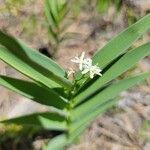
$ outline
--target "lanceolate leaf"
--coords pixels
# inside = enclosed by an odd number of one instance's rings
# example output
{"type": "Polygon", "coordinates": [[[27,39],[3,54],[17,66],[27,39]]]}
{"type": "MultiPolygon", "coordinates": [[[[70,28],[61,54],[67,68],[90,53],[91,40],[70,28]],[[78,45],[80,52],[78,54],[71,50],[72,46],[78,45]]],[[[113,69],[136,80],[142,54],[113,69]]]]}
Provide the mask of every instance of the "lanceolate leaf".
{"type": "MultiPolygon", "coordinates": [[[[102,69],[103,69],[114,60],[128,49],[132,44],[135,41],[141,36],[149,29],[150,29],[150,14],[148,14],[148,15],[144,17],[140,20],[119,34],[110,41],[102,48],[96,52],[92,59],[95,64],[99,64],[97,65],[102,69]]],[[[76,79],[80,78],[80,74],[79,72],[76,76],[76,79]]],[[[87,78],[86,78],[82,81],[85,82],[87,78]]],[[[82,86],[82,83],[81,84],[82,86]]]]}
{"type": "Polygon", "coordinates": [[[44,4],[44,8],[46,19],[48,24],[48,28],[49,34],[51,39],[50,39],[53,44],[58,44],[56,43],[62,39],[60,37],[62,30],[61,24],[66,15],[68,10],[67,8],[67,4],[66,0],[45,0],[44,4]]]}
{"type": "Polygon", "coordinates": [[[76,121],[72,122],[70,129],[69,128],[70,140],[69,138],[70,142],[71,142],[82,133],[91,122],[92,121],[99,115],[103,113],[113,106],[114,105],[115,105],[118,100],[117,98],[115,99],[111,99],[104,103],[100,105],[98,105],[97,109],[93,110],[93,112],[86,115],[81,119],[76,121]]]}
{"type": "Polygon", "coordinates": [[[17,70],[34,80],[43,84],[50,88],[54,87],[58,87],[60,86],[48,78],[37,71],[35,70],[37,69],[31,68],[33,67],[29,65],[21,59],[14,54],[10,52],[11,51],[5,48],[6,47],[1,47],[0,45],[0,59],[1,59],[8,64],[13,67],[17,70]]]}
{"type": "Polygon", "coordinates": [[[145,44],[128,52],[124,55],[111,67],[104,73],[102,77],[101,77],[97,80],[90,86],[84,91],[80,94],[78,95],[74,98],[75,104],[75,105],[81,102],[86,98],[97,91],[99,89],[107,83],[120,75],[132,67],[141,59],[150,54],[150,43],[146,43],[148,44],[145,44]]]}
{"type": "MultiPolygon", "coordinates": [[[[16,55],[21,57],[21,58],[26,54],[25,56],[29,57],[32,61],[36,63],[40,66],[41,66],[51,72],[57,71],[54,73],[57,74],[59,76],[60,76],[64,77],[65,75],[65,71],[55,62],[49,58],[41,54],[35,50],[29,47],[22,41],[4,33],[1,30],[0,32],[0,43],[6,47],[7,49],[11,49],[12,53],[16,50],[16,55]]],[[[23,58],[26,59],[28,58],[23,58]]]]}
{"type": "Polygon", "coordinates": [[[46,17],[47,20],[50,25],[55,26],[55,23],[51,15],[51,14],[50,10],[51,12],[50,7],[49,0],[45,0],[44,5],[44,9],[46,17]]]}
{"type": "Polygon", "coordinates": [[[150,72],[146,72],[148,73],[143,73],[140,75],[139,75],[125,79],[121,80],[105,89],[92,98],[89,99],[89,100],[75,108],[73,111],[72,116],[72,120],[78,120],[80,115],[80,118],[85,117],[85,116],[90,114],[91,113],[101,105],[106,102],[106,101],[115,97],[121,92],[137,84],[146,78],[150,77],[150,72]]]}
{"type": "Polygon", "coordinates": [[[49,88],[50,89],[48,89],[42,86],[32,82],[16,79],[0,75],[0,85],[1,85],[7,88],[32,100],[45,105],[52,106],[57,107],[55,108],[63,109],[67,104],[67,103],[61,96],[54,92],[55,91],[49,88]]]}
{"type": "Polygon", "coordinates": [[[61,3],[57,1],[59,0],[49,0],[49,2],[50,10],[48,11],[50,11],[52,16],[53,16],[53,17],[55,21],[57,27],[59,23],[59,13],[57,9],[57,6],[61,3]]]}
{"type": "Polygon", "coordinates": [[[6,49],[1,47],[0,48],[0,58],[7,63],[19,71],[33,79],[39,82],[41,82],[47,86],[50,87],[50,83],[51,85],[52,86],[58,86],[56,83],[60,84],[68,88],[69,87],[71,87],[71,83],[66,79],[64,78],[65,74],[65,73],[58,65],[48,58],[26,46],[23,42],[19,40],[7,35],[0,31],[0,44],[1,44],[6,47],[6,49]],[[49,80],[52,79],[53,81],[49,80]]]}
{"type": "Polygon", "coordinates": [[[138,38],[146,31],[150,28],[150,14],[148,14],[148,15],[144,17],[140,20],[126,29],[126,30],[122,32],[114,38],[94,55],[93,58],[94,63],[97,64],[102,68],[103,68],[107,65],[118,56],[123,52],[130,47],[133,42],[138,38]]]}
{"type": "Polygon", "coordinates": [[[45,129],[56,130],[65,130],[67,129],[66,120],[65,122],[65,117],[63,116],[57,115],[59,114],[48,112],[44,112],[46,113],[41,113],[33,114],[25,116],[14,118],[2,121],[0,121],[2,123],[13,123],[23,125],[34,126],[38,126],[45,129]]]}
{"type": "Polygon", "coordinates": [[[50,140],[46,148],[42,149],[45,150],[64,150],[64,146],[65,146],[67,142],[67,138],[65,134],[64,134],[57,136],[50,140]]]}
{"type": "Polygon", "coordinates": [[[55,27],[55,24],[51,15],[49,3],[49,0],[45,0],[44,5],[44,10],[47,22],[49,34],[52,42],[52,40],[57,40],[57,34],[53,31],[57,29],[53,28],[55,27]]]}
{"type": "MultiPolygon", "coordinates": [[[[59,17],[58,15],[59,19],[59,22],[61,23],[65,18],[68,13],[69,10],[67,6],[68,6],[68,2],[66,0],[62,0],[59,4],[59,2],[58,0],[57,10],[59,13],[59,17]]],[[[67,28],[67,24],[69,23],[64,24],[66,25],[67,28]]],[[[62,24],[60,24],[60,25],[61,25],[62,24]]],[[[63,32],[63,29],[62,30],[63,32]]]]}

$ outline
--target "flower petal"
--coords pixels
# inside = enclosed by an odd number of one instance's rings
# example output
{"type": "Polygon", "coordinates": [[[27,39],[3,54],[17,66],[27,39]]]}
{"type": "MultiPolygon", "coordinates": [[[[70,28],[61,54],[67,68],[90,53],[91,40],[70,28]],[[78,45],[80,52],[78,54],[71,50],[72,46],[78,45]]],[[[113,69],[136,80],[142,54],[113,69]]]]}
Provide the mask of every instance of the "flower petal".
{"type": "Polygon", "coordinates": [[[79,63],[79,70],[82,71],[83,69],[82,63],[79,63]]]}
{"type": "Polygon", "coordinates": [[[85,52],[82,52],[80,58],[80,60],[83,60],[85,55],[85,52]]]}

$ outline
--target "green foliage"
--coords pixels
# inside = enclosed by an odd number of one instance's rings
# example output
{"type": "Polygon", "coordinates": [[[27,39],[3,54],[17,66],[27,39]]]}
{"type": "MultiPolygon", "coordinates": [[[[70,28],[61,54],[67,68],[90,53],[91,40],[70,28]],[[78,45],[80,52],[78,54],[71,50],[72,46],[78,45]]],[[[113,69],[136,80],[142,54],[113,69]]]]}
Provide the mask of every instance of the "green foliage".
{"type": "Polygon", "coordinates": [[[65,74],[64,70],[54,62],[36,51],[30,48],[21,41],[12,37],[7,35],[0,31],[0,39],[2,45],[4,45],[0,47],[0,58],[13,67],[18,70],[22,73],[28,76],[38,82],[41,82],[49,87],[58,87],[58,84],[56,83],[55,82],[58,82],[61,84],[67,86],[65,87],[69,87],[72,85],[71,84],[68,80],[64,78],[65,74]],[[11,58],[13,59],[8,59],[11,58]],[[41,60],[43,61],[38,61],[41,60]],[[54,81],[51,80],[56,80],[54,81]]]}
{"type": "Polygon", "coordinates": [[[59,130],[66,130],[66,127],[65,116],[57,114],[58,113],[52,113],[47,112],[43,113],[33,114],[25,116],[12,119],[6,121],[2,121],[2,123],[13,123],[11,122],[18,124],[33,126],[35,125],[39,127],[42,127],[46,129],[59,130]]]}
{"type": "Polygon", "coordinates": [[[70,37],[74,36],[78,33],[74,33],[66,32],[67,29],[73,21],[73,19],[75,19],[79,13],[81,9],[81,6],[85,5],[85,1],[83,4],[83,1],[79,0],[45,0],[44,3],[44,13],[45,15],[48,32],[49,38],[49,44],[52,49],[52,55],[54,58],[62,42],[70,37]]]}
{"type": "MultiPolygon", "coordinates": [[[[63,131],[61,132],[63,133],[55,137],[50,141],[47,147],[44,147],[45,150],[63,149],[67,145],[72,143],[86,128],[90,123],[93,120],[99,115],[106,111],[110,108],[115,105],[118,99],[118,94],[123,91],[139,83],[145,79],[150,77],[150,71],[131,77],[116,79],[132,67],[139,61],[146,56],[150,55],[150,43],[143,44],[142,46],[135,48],[129,51],[127,51],[134,41],[144,34],[150,27],[150,13],[142,19],[122,32],[117,36],[113,38],[110,42],[95,54],[92,58],[95,64],[98,64],[103,69],[102,73],[102,77],[98,76],[91,80],[87,75],[83,80],[77,81],[77,77],[72,81],[68,80],[66,76],[66,72],[57,64],[52,60],[44,56],[30,48],[21,41],[6,34],[0,31],[0,58],[5,62],[31,79],[31,81],[20,80],[0,75],[0,85],[1,85],[30,99],[39,103],[50,106],[53,108],[51,112],[37,113],[1,121],[3,123],[14,123],[23,125],[34,126],[46,129],[63,131]]],[[[57,26],[59,18],[53,22],[57,26]]],[[[58,15],[53,7],[54,15],[58,15]]]]}
{"type": "Polygon", "coordinates": [[[48,31],[50,38],[50,43],[54,51],[55,54],[58,49],[58,47],[64,36],[64,31],[67,26],[66,22],[65,24],[64,21],[65,19],[69,10],[68,8],[68,4],[67,0],[45,0],[44,7],[45,14],[48,27],[48,31]]]}

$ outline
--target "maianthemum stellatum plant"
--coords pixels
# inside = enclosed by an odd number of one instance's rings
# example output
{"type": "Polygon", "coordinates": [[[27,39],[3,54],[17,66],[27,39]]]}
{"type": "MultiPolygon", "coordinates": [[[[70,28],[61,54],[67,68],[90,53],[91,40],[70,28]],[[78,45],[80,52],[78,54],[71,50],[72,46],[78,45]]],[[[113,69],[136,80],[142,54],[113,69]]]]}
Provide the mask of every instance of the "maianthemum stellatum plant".
{"type": "Polygon", "coordinates": [[[69,6],[71,1],[65,0],[44,0],[44,12],[46,20],[48,32],[49,38],[49,44],[51,47],[53,51],[53,55],[55,55],[57,52],[62,41],[66,39],[64,38],[67,38],[66,30],[69,26],[70,25],[70,21],[67,20],[69,19],[66,19],[69,13],[69,6]]]}
{"type": "Polygon", "coordinates": [[[44,105],[51,106],[52,111],[50,112],[37,113],[1,121],[3,123],[13,123],[26,125],[39,126],[44,129],[61,131],[61,134],[53,138],[44,149],[52,150],[55,149],[61,150],[66,146],[72,143],[86,128],[90,123],[93,120],[99,115],[110,108],[115,105],[118,99],[117,97],[119,93],[137,84],[143,80],[150,77],[150,71],[134,76],[118,80],[117,78],[122,74],[134,66],[138,61],[146,56],[150,55],[150,42],[128,51],[134,41],[144,34],[150,27],[150,14],[149,14],[122,32],[111,40],[102,49],[97,51],[91,59],[84,57],[84,52],[80,57],[76,57],[71,60],[79,65],[79,71],[75,73],[73,70],[68,74],[73,73],[73,80],[69,80],[65,71],[57,64],[52,60],[45,56],[30,48],[20,40],[0,31],[0,59],[31,79],[31,81],[22,80],[0,75],[0,85],[1,85],[32,100],[44,105]]]}
{"type": "Polygon", "coordinates": [[[67,6],[67,1],[65,0],[45,0],[44,3],[44,9],[46,20],[48,27],[48,32],[50,36],[52,47],[53,45],[53,48],[57,49],[57,47],[59,43],[61,40],[60,36],[63,31],[62,32],[63,28],[61,26],[64,19],[67,14],[68,11],[67,6]]]}

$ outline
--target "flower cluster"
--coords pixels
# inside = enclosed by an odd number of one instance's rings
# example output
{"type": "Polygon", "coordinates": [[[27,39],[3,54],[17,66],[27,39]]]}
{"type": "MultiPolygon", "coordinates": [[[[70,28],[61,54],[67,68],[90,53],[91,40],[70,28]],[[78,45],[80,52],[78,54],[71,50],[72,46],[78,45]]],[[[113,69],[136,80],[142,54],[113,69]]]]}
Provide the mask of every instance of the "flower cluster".
{"type": "MultiPolygon", "coordinates": [[[[73,59],[71,59],[71,61],[77,64],[78,64],[79,68],[79,70],[80,70],[82,74],[86,74],[88,73],[90,74],[90,78],[92,78],[96,75],[102,76],[103,75],[99,72],[103,71],[96,65],[93,65],[92,63],[92,59],[88,58],[84,58],[85,56],[85,52],[82,52],[81,56],[79,58],[78,56],[73,59]]],[[[74,72],[72,68],[68,73],[69,76],[71,73],[75,73],[74,72]]]]}

